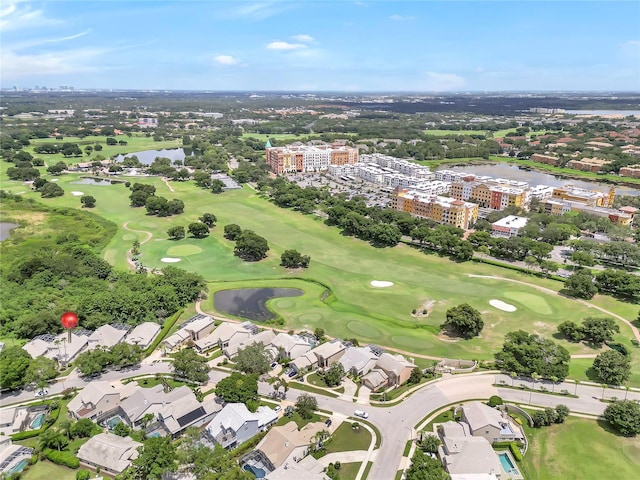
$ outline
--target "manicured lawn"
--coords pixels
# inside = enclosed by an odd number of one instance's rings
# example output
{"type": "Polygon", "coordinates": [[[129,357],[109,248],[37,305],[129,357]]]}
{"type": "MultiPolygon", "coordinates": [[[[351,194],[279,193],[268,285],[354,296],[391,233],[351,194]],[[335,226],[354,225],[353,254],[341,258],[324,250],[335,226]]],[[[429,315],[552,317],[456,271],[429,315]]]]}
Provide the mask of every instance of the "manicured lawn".
{"type": "MultiPolygon", "coordinates": [[[[151,388],[158,385],[162,384],[162,378],[150,377],[152,378],[146,378],[137,380],[138,385],[144,388],[151,388]]],[[[179,381],[174,380],[170,378],[166,378],[166,381],[169,386],[173,388],[177,388],[181,386],[188,385],[187,383],[179,381]]]]}
{"type": "Polygon", "coordinates": [[[361,426],[356,430],[352,429],[352,422],[344,421],[334,433],[331,440],[326,446],[326,454],[338,452],[362,450],[367,450],[371,442],[371,434],[367,429],[361,426]]]}
{"type": "Polygon", "coordinates": [[[528,429],[527,433],[530,443],[529,449],[522,462],[525,472],[525,477],[531,480],[561,479],[566,480],[597,480],[614,478],[619,479],[636,479],[640,470],[640,438],[624,438],[603,428],[606,424],[587,419],[569,417],[564,424],[536,429],[528,429]]]}
{"type": "Polygon", "coordinates": [[[40,461],[30,467],[28,471],[22,474],[21,478],[24,480],[74,480],[77,470],[72,469],[62,466],[57,465],[45,460],[46,461],[40,461]]]}
{"type": "Polygon", "coordinates": [[[295,410],[291,417],[283,416],[280,418],[276,424],[277,426],[285,425],[291,421],[294,421],[297,425],[299,430],[309,423],[320,422],[324,422],[327,418],[314,413],[310,419],[305,419],[301,417],[295,410]]]}
{"type": "Polygon", "coordinates": [[[339,472],[340,480],[355,480],[356,477],[361,465],[361,463],[354,462],[356,463],[342,463],[339,472]]]}
{"type": "MultiPolygon", "coordinates": [[[[163,218],[146,216],[144,208],[129,208],[129,190],[122,185],[73,185],[79,175],[62,175],[57,182],[67,193],[61,198],[40,200],[39,195],[18,182],[3,182],[3,188],[15,192],[24,190],[24,197],[37,199],[47,204],[80,208],[80,200],[69,191],[81,191],[98,199],[94,211],[119,225],[118,232],[104,250],[104,258],[119,268],[127,268],[125,253],[136,239],[142,242],[152,233],[151,239],[142,245],[140,259],[147,266],[158,269],[168,265],[160,260],[165,257],[180,258],[180,262],[172,264],[201,274],[208,280],[210,293],[202,306],[205,311],[216,312],[212,301],[216,290],[249,287],[295,287],[304,290],[304,296],[271,299],[266,305],[283,319],[287,328],[312,330],[321,325],[330,336],[346,338],[358,337],[363,342],[371,342],[412,352],[452,358],[490,359],[500,347],[507,332],[521,328],[547,336],[552,335],[561,321],[568,320],[580,321],[596,312],[570,299],[534,290],[529,286],[491,278],[473,278],[468,275],[498,276],[526,282],[558,291],[564,286],[561,282],[533,277],[523,273],[480,263],[457,264],[433,254],[426,254],[405,245],[384,249],[377,249],[358,239],[342,235],[337,228],[327,227],[321,218],[278,208],[249,188],[216,195],[198,188],[191,182],[171,182],[174,193],[158,178],[130,179],[155,185],[159,196],[182,199],[186,205],[184,214],[163,218]],[[446,339],[438,336],[448,308],[466,302],[482,312],[485,326],[480,336],[471,340],[446,339]],[[234,243],[223,238],[223,227],[231,222],[253,230],[267,239],[271,248],[267,258],[259,262],[244,262],[233,255],[234,243]],[[205,212],[213,212],[219,221],[207,238],[169,241],[165,232],[170,226],[187,225],[205,212]],[[280,255],[286,249],[294,249],[311,256],[311,266],[303,271],[290,271],[280,266],[280,255]],[[503,312],[488,305],[490,299],[501,299],[517,307],[514,313],[503,312]],[[434,302],[431,314],[423,318],[412,318],[410,310],[420,308],[427,302],[434,302]],[[371,280],[389,280],[395,284],[387,289],[370,287],[371,280]],[[326,284],[333,293],[323,300],[325,289],[326,284]],[[122,227],[126,223],[130,231],[122,227]]],[[[637,317],[637,306],[625,304],[608,297],[597,296],[593,302],[629,318],[637,317]]],[[[584,345],[562,342],[573,353],[598,353],[584,345]]],[[[627,345],[631,336],[629,328],[621,324],[621,334],[615,338],[627,345]]]]}

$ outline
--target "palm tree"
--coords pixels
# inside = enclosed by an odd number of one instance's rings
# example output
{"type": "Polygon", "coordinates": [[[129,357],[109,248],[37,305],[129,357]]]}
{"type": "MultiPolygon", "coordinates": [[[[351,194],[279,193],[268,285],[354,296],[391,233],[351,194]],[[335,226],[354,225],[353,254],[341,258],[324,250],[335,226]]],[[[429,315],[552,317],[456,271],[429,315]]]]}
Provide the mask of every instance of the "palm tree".
{"type": "Polygon", "coordinates": [[[603,388],[602,395],[601,399],[604,399],[604,394],[607,387],[607,385],[603,383],[602,386],[603,388]]]}
{"type": "Polygon", "coordinates": [[[531,404],[532,399],[532,395],[533,391],[535,388],[535,384],[538,380],[540,377],[540,376],[537,372],[533,372],[531,375],[533,381],[533,385],[534,385],[531,391],[530,390],[530,395],[529,404],[531,404]]]}
{"type": "Polygon", "coordinates": [[[557,381],[558,383],[559,378],[556,376],[551,376],[550,378],[552,382],[553,387],[552,388],[552,393],[555,392],[555,388],[557,381]]]}
{"type": "Polygon", "coordinates": [[[578,385],[580,382],[579,380],[575,379],[574,382],[575,382],[575,386],[574,395],[578,396],[577,395],[577,389],[578,385]]]}
{"type": "Polygon", "coordinates": [[[516,379],[518,375],[517,372],[510,372],[510,376],[512,380],[512,388],[514,385],[515,379],[516,379]]]}
{"type": "Polygon", "coordinates": [[[626,401],[627,400],[627,396],[630,389],[630,387],[629,386],[625,386],[625,396],[624,400],[626,401]]]}

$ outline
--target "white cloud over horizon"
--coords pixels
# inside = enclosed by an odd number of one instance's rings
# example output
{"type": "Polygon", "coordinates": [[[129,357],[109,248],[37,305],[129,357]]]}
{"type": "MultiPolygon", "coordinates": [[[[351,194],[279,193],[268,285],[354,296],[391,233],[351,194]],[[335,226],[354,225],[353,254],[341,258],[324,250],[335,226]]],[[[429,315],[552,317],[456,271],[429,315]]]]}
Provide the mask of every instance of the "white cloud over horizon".
{"type": "Polygon", "coordinates": [[[230,55],[218,55],[214,57],[214,61],[218,64],[223,65],[234,65],[238,63],[237,59],[230,55]]]}
{"type": "Polygon", "coordinates": [[[271,41],[265,48],[272,50],[283,50],[287,51],[299,49],[307,48],[307,46],[303,44],[299,43],[292,43],[284,41],[271,41]]]}
{"type": "Polygon", "coordinates": [[[462,76],[452,73],[426,72],[425,76],[426,80],[423,88],[427,91],[443,92],[448,91],[455,91],[461,89],[466,85],[466,81],[462,76]]]}
{"type": "Polygon", "coordinates": [[[291,37],[294,40],[299,41],[297,42],[309,43],[313,42],[315,40],[312,36],[305,34],[299,34],[291,37]]]}

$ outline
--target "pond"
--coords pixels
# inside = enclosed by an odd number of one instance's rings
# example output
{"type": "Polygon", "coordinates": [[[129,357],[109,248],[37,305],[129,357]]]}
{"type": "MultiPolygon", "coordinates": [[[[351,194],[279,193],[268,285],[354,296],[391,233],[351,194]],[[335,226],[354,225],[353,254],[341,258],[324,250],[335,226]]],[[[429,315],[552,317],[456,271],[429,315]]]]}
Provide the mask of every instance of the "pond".
{"type": "Polygon", "coordinates": [[[115,157],[115,161],[121,162],[126,158],[136,156],[140,162],[145,165],[151,165],[157,157],[169,158],[172,162],[176,160],[184,160],[187,155],[185,153],[183,148],[179,148],[175,149],[148,150],[123,154],[121,154],[115,157]]]}
{"type": "Polygon", "coordinates": [[[18,224],[5,222],[0,222],[0,241],[2,241],[8,238],[9,238],[11,230],[19,226],[18,224]]]}
{"type": "Polygon", "coordinates": [[[304,293],[302,290],[293,288],[248,288],[242,289],[224,290],[216,292],[213,299],[215,308],[220,312],[235,316],[257,321],[268,321],[277,317],[267,308],[266,303],[269,299],[280,297],[290,297],[299,296],[304,293]]]}
{"type": "MultiPolygon", "coordinates": [[[[524,170],[515,165],[511,165],[504,163],[497,164],[465,165],[450,167],[444,166],[436,170],[450,170],[513,180],[528,182],[531,186],[540,185],[546,185],[554,187],[559,187],[567,185],[573,185],[580,188],[592,190],[597,190],[605,192],[609,190],[612,184],[606,184],[559,177],[546,173],[534,171],[524,170]]],[[[616,195],[640,195],[640,189],[633,188],[620,185],[616,185],[616,195]]]]}
{"type": "MultiPolygon", "coordinates": [[[[74,184],[89,185],[102,186],[108,186],[112,185],[111,180],[99,180],[91,178],[80,178],[82,179],[75,181],[69,183],[74,184]]],[[[114,182],[114,184],[122,183],[126,183],[123,181],[117,181],[119,182],[114,182]]]]}

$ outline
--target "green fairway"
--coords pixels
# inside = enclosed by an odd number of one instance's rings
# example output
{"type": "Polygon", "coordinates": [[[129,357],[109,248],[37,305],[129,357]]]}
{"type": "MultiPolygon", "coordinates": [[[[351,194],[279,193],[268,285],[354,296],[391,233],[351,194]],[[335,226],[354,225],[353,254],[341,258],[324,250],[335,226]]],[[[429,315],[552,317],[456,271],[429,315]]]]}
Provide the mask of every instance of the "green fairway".
{"type": "Polygon", "coordinates": [[[640,438],[625,438],[608,431],[605,422],[597,422],[593,420],[569,417],[564,424],[536,429],[527,429],[527,436],[530,442],[529,449],[523,460],[525,477],[529,480],[549,480],[553,479],[570,480],[602,480],[607,479],[632,480],[637,479],[640,468],[640,438]]]}
{"type": "MultiPolygon", "coordinates": [[[[160,262],[165,257],[182,259],[176,266],[202,274],[209,281],[210,294],[203,304],[205,311],[215,311],[212,294],[221,289],[252,287],[283,287],[300,288],[305,292],[303,296],[275,299],[266,304],[291,328],[312,330],[320,326],[331,336],[360,339],[417,353],[456,358],[488,359],[500,348],[506,332],[522,329],[548,336],[555,332],[558,324],[565,320],[580,321],[596,312],[571,299],[535,290],[530,286],[489,278],[473,278],[468,275],[498,276],[534,284],[558,292],[564,284],[485,264],[469,262],[458,264],[434,254],[426,254],[405,245],[379,250],[358,239],[342,235],[338,229],[327,227],[321,218],[278,208],[248,187],[215,195],[197,187],[191,182],[171,182],[174,193],[158,178],[133,178],[128,180],[154,184],[159,196],[182,199],[186,205],[184,214],[163,218],[146,215],[144,208],[129,208],[129,190],[123,185],[73,185],[79,175],[62,175],[57,182],[67,193],[57,199],[43,199],[19,182],[3,182],[3,188],[41,201],[45,204],[80,208],[80,199],[68,193],[81,187],[83,192],[96,198],[96,207],[91,210],[119,225],[118,232],[104,250],[104,258],[121,269],[128,268],[126,254],[135,239],[142,243],[140,259],[147,267],[162,268],[171,264],[160,262]],[[479,337],[469,340],[442,338],[439,333],[447,308],[466,302],[482,311],[485,327],[479,337]],[[271,249],[267,258],[259,262],[244,262],[233,255],[234,243],[223,238],[223,227],[231,222],[265,236],[271,249]],[[170,226],[186,226],[206,212],[215,213],[219,222],[205,239],[188,238],[178,241],[168,240],[166,232],[170,226]],[[294,249],[311,256],[310,268],[303,270],[288,270],[280,266],[280,256],[285,249],[294,249]],[[517,307],[514,313],[503,312],[489,305],[490,299],[500,299],[517,307]],[[431,303],[430,316],[415,318],[410,312],[431,303]],[[369,283],[374,280],[394,282],[389,288],[374,288],[369,283]]],[[[598,295],[593,302],[629,318],[637,317],[637,307],[598,295]]],[[[598,353],[587,346],[563,342],[571,353],[598,353]]],[[[615,338],[631,348],[629,328],[621,323],[621,333],[615,338]]]]}

